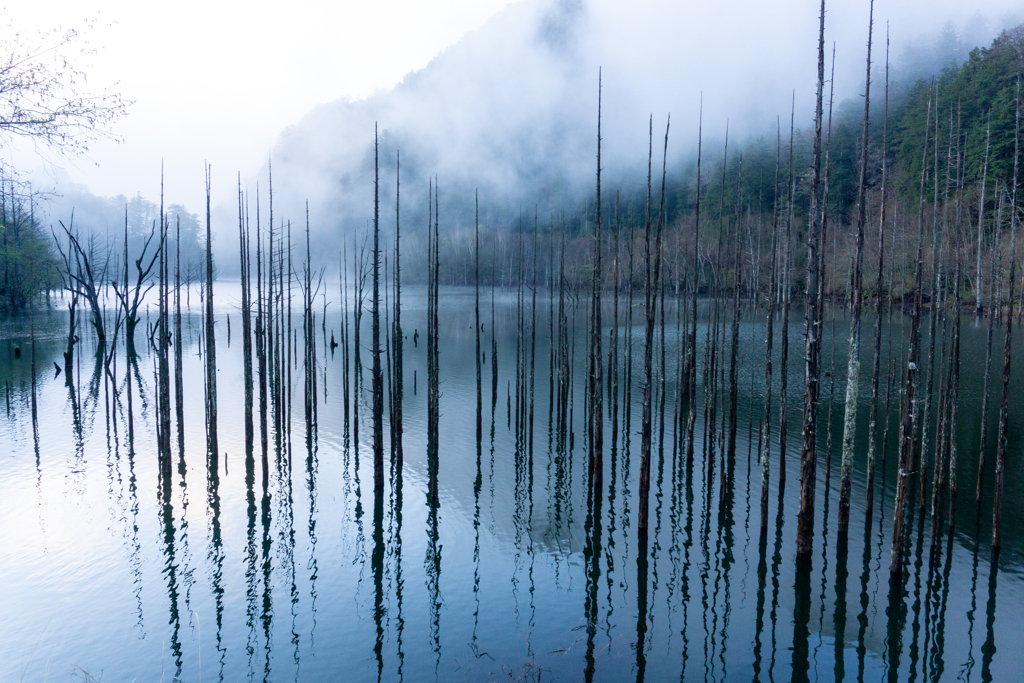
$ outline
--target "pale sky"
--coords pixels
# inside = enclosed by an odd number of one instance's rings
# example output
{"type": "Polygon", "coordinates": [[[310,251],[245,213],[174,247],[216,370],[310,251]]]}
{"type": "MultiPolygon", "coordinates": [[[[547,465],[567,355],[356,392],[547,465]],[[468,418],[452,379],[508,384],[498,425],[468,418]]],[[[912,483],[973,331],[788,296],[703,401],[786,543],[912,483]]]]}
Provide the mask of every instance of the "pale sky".
{"type": "MultiPolygon", "coordinates": [[[[7,12],[19,26],[45,28],[78,26],[84,17],[98,15],[100,24],[114,24],[96,31],[92,42],[103,47],[91,62],[90,85],[97,87],[119,81],[121,95],[136,102],[115,129],[123,143],[102,141],[94,145],[88,158],[65,164],[71,177],[102,196],[140,192],[153,199],[158,194],[161,157],[165,160],[168,194],[184,185],[191,210],[199,211],[195,197],[201,197],[204,158],[214,165],[215,177],[227,182],[239,171],[245,176],[260,166],[280,132],[315,105],[342,97],[359,98],[396,85],[407,72],[424,67],[432,57],[508,4],[510,0],[376,0],[372,2],[295,0],[286,3],[257,0],[180,0],[171,4],[123,0],[48,0],[7,6],[7,12]]],[[[22,155],[21,166],[32,160],[30,155],[22,155]]]]}
{"type": "MultiPolygon", "coordinates": [[[[287,3],[258,0],[181,0],[172,4],[118,0],[25,0],[6,9],[16,24],[30,28],[75,27],[87,16],[98,16],[100,25],[91,40],[101,48],[89,67],[90,85],[99,89],[118,80],[121,94],[135,103],[115,129],[123,142],[99,141],[86,158],[59,162],[73,182],[85,184],[94,194],[159,196],[161,159],[164,163],[168,200],[185,203],[192,211],[202,212],[204,160],[213,164],[214,204],[231,198],[237,172],[249,177],[261,167],[281,132],[314,106],[344,97],[360,99],[379,89],[389,89],[509,4],[509,0],[378,0],[374,2],[297,0],[287,3]]],[[[667,58],[680,65],[699,65],[699,55],[717,48],[726,52],[717,69],[753,70],[752,64],[770,58],[785,83],[765,82],[762,87],[778,90],[786,103],[791,86],[807,97],[813,85],[813,59],[799,58],[807,74],[790,74],[783,53],[814,48],[817,0],[795,0],[765,4],[757,0],[678,0],[636,3],[595,0],[612,24],[610,41],[623,43],[623,68],[651,78],[660,72],[651,66],[667,58]],[[643,46],[652,40],[665,46],[653,58],[643,46]],[[793,26],[803,27],[795,34],[809,39],[796,45],[793,26]]],[[[947,19],[962,27],[976,20],[993,25],[1017,9],[1017,0],[988,0],[977,4],[960,0],[890,0],[875,3],[876,26],[881,33],[888,18],[903,36],[937,31],[947,19]]],[[[858,83],[867,0],[829,0],[827,31],[841,38],[840,60],[850,62],[842,83],[858,83]]],[[[642,112],[672,107],[672,83],[643,88],[642,112]]],[[[23,169],[39,165],[36,155],[2,150],[5,157],[23,169]]],[[[762,102],[765,93],[746,92],[748,101],[762,102]]],[[[710,76],[727,83],[731,79],[715,71],[710,76]]],[[[713,83],[696,86],[706,95],[713,83]]]]}

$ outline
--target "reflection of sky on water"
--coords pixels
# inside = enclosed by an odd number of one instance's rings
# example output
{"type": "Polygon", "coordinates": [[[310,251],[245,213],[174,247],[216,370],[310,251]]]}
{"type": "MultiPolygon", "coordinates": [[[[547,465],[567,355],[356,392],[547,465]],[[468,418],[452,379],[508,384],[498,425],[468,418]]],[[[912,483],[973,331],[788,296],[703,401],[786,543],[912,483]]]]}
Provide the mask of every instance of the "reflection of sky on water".
{"type": "MultiPolygon", "coordinates": [[[[791,329],[789,482],[781,514],[776,493],[777,463],[772,463],[770,522],[762,560],[758,532],[758,474],[747,467],[748,431],[757,440],[764,339],[763,313],[748,314],[741,328],[739,430],[730,506],[720,507],[717,478],[706,485],[699,453],[691,473],[671,448],[675,388],[669,367],[665,449],[652,461],[651,547],[645,593],[638,587],[636,525],[637,445],[606,452],[600,524],[589,518],[582,413],[586,301],[577,308],[576,445],[570,454],[549,432],[547,291],[539,292],[533,463],[507,426],[507,390],[515,387],[515,294],[498,293],[499,391],[492,418],[490,375],[490,291],[482,296],[484,427],[479,457],[475,439],[475,388],[472,289],[442,291],[439,503],[435,521],[426,501],[425,404],[425,299],[422,288],[408,287],[403,295],[406,342],[405,464],[400,527],[394,490],[387,486],[379,518],[372,493],[368,398],[360,407],[360,449],[345,447],[339,350],[332,356],[317,325],[321,379],[318,434],[314,453],[305,451],[300,386],[295,387],[291,460],[271,449],[264,492],[259,451],[247,469],[242,426],[241,322],[233,286],[217,285],[221,460],[215,481],[205,465],[198,291],[193,293],[192,321],[184,321],[186,465],[160,488],[155,455],[152,358],[144,354],[133,377],[136,441],[128,444],[125,397],[112,415],[114,392],[93,370],[90,342],[79,347],[74,394],[53,374],[53,361],[61,358],[66,312],[37,313],[38,455],[30,418],[30,323],[24,318],[0,326],[0,459],[0,605],[1,678],[57,679],[78,666],[97,678],[150,680],[207,677],[314,680],[343,672],[348,679],[396,678],[473,680],[527,674],[533,665],[562,678],[577,679],[591,657],[596,679],[636,677],[637,610],[646,613],[644,664],[649,680],[705,671],[712,679],[788,678],[796,653],[807,652],[809,670],[828,679],[840,655],[847,677],[864,667],[866,679],[878,678],[895,651],[888,630],[888,552],[896,452],[890,445],[877,496],[884,506],[864,544],[864,446],[858,449],[847,576],[838,584],[834,541],[836,494],[831,491],[827,539],[822,541],[823,473],[819,472],[818,526],[809,584],[794,573],[799,388],[801,327],[791,329]],[[845,615],[837,625],[837,588],[845,581],[845,615]]],[[[973,489],[986,328],[964,319],[958,517],[951,559],[946,546],[932,565],[929,541],[912,541],[899,655],[900,675],[989,670],[996,681],[1024,666],[1013,644],[1021,631],[1021,500],[1008,494],[1001,565],[993,589],[987,547],[990,501],[982,501],[981,548],[975,555],[973,489]]],[[[845,369],[845,322],[837,320],[836,369],[845,369]]],[[[336,300],[330,293],[326,334],[340,336],[336,300]]],[[[667,357],[676,355],[674,311],[668,307],[667,357]]],[[[839,451],[842,405],[834,413],[833,445],[839,451]]],[[[1008,482],[1021,482],[1021,462],[1009,459],[1008,482]]],[[[1019,450],[1016,412],[1011,419],[1011,455],[1019,450]]],[[[825,336],[824,364],[831,367],[831,337],[825,336]]],[[[116,377],[122,383],[126,359],[118,357],[116,377]]],[[[893,353],[901,349],[900,331],[893,327],[893,353]]],[[[838,456],[831,485],[838,487],[838,456]]]]}

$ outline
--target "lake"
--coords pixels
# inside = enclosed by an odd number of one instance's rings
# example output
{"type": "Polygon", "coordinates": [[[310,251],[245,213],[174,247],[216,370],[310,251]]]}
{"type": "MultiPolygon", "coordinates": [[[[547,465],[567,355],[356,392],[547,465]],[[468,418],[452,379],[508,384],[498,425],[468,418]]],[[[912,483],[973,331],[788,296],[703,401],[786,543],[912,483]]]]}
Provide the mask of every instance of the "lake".
{"type": "MultiPolygon", "coordinates": [[[[172,476],[163,481],[157,459],[154,356],[139,325],[137,363],[130,365],[120,344],[109,375],[94,363],[95,342],[84,317],[72,388],[53,370],[64,349],[68,316],[63,304],[0,324],[0,680],[272,681],[797,680],[1017,680],[1024,669],[1023,409],[1014,401],[1023,383],[1020,335],[1014,340],[1003,546],[995,562],[991,548],[992,498],[1003,337],[997,326],[993,349],[987,468],[980,507],[974,504],[988,320],[963,316],[957,446],[959,495],[952,538],[942,530],[933,547],[929,517],[912,516],[903,583],[891,592],[888,572],[896,476],[899,396],[910,316],[886,318],[882,344],[882,407],[890,405],[885,458],[878,462],[872,525],[865,527],[867,425],[874,310],[866,310],[849,544],[841,549],[836,534],[848,329],[845,309],[831,309],[824,325],[814,562],[797,566],[795,550],[803,370],[803,312],[791,312],[785,488],[779,492],[779,365],[776,357],[768,531],[760,535],[758,440],[763,407],[765,311],[747,306],[740,325],[736,451],[723,457],[720,433],[729,396],[721,394],[714,426],[705,427],[703,393],[699,394],[693,464],[679,451],[677,379],[679,343],[673,298],[666,311],[664,393],[656,380],[648,548],[640,554],[637,537],[644,306],[636,305],[633,330],[620,327],[620,352],[631,338],[634,364],[630,419],[612,439],[612,397],[606,393],[602,486],[590,491],[585,421],[589,297],[581,296],[574,311],[571,436],[556,429],[550,391],[549,292],[538,291],[531,440],[516,429],[516,292],[498,291],[482,290],[483,436],[477,442],[473,288],[443,287],[440,292],[440,413],[436,503],[431,502],[427,453],[426,288],[408,286],[402,294],[405,340],[404,466],[399,479],[386,446],[384,494],[374,496],[369,387],[369,313],[362,318],[364,389],[359,396],[359,437],[345,420],[341,347],[332,352],[328,341],[341,333],[338,301],[317,305],[317,418],[313,434],[305,434],[301,354],[293,354],[290,429],[270,430],[268,457],[261,457],[258,418],[255,452],[246,453],[240,291],[236,281],[215,285],[219,448],[218,467],[207,467],[200,294],[193,290],[183,330],[184,451],[174,445],[172,476]],[[133,435],[129,437],[125,369],[132,367],[133,435]],[[492,401],[491,334],[498,349],[497,401],[492,401]],[[714,449],[710,469],[701,451],[707,438],[714,449]],[[825,451],[831,413],[831,459],[825,451]],[[897,381],[886,390],[891,366],[897,381]]],[[[708,306],[704,302],[698,327],[699,363],[703,362],[708,306]]],[[[606,294],[604,351],[613,316],[606,294]]],[[[619,377],[619,421],[627,413],[619,377]]],[[[292,326],[302,333],[297,302],[292,326]]]]}

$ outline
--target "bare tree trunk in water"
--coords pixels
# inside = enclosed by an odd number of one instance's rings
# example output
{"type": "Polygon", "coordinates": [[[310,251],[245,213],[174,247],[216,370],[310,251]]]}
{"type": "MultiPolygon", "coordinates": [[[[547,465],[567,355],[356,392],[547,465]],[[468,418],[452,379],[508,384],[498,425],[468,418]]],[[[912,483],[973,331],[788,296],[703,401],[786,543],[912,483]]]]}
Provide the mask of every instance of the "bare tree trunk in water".
{"type": "Polygon", "coordinates": [[[608,367],[609,365],[608,392],[612,404],[611,411],[612,446],[614,449],[618,438],[618,420],[619,410],[618,381],[619,361],[618,356],[620,279],[619,260],[620,225],[619,220],[619,195],[616,191],[614,224],[613,269],[612,281],[613,285],[613,324],[609,336],[608,367]]]}
{"type": "Polygon", "coordinates": [[[180,217],[176,217],[176,256],[174,294],[175,315],[174,346],[175,403],[179,457],[183,457],[184,451],[184,410],[183,406],[182,347],[180,292],[181,281],[180,274],[180,217]]]}
{"type": "MultiPolygon", "coordinates": [[[[886,216],[887,146],[889,88],[888,77],[889,65],[888,58],[889,40],[887,31],[886,42],[886,61],[885,96],[882,144],[882,172],[880,205],[876,297],[876,316],[874,328],[874,343],[868,438],[866,495],[866,529],[870,528],[873,515],[876,441],[880,372],[880,355],[882,334],[884,258],[884,236],[886,216]]],[[[888,413],[883,417],[888,423],[888,413]]]]}
{"type": "MultiPolygon", "coordinates": [[[[991,134],[990,114],[986,132],[986,143],[979,203],[977,253],[975,295],[976,300],[975,305],[976,315],[980,317],[982,313],[983,274],[982,265],[983,233],[983,225],[985,210],[985,192],[989,158],[991,134]]],[[[993,284],[995,276],[993,271],[993,284]]]]}
{"type": "Polygon", "coordinates": [[[779,469],[779,489],[781,498],[785,489],[786,477],[786,451],[788,432],[788,384],[789,316],[791,299],[792,241],[792,231],[794,219],[794,198],[796,186],[796,178],[793,167],[794,157],[795,94],[794,92],[791,107],[791,129],[789,143],[789,179],[787,185],[788,203],[782,279],[782,311],[780,349],[780,362],[779,469]]]}
{"type": "Polygon", "coordinates": [[[768,514],[771,406],[772,380],[772,362],[774,327],[773,317],[776,305],[776,293],[778,238],[778,186],[781,161],[781,125],[778,121],[777,142],[777,161],[775,174],[771,252],[771,267],[769,283],[769,299],[766,323],[765,379],[764,392],[764,411],[762,416],[759,455],[761,466],[760,531],[762,535],[767,533],[768,514]]]}
{"type": "Polygon", "coordinates": [[[1012,329],[1016,260],[1017,190],[1019,171],[1020,125],[1020,81],[1018,77],[1015,102],[1016,107],[1015,122],[1015,146],[1011,202],[1011,231],[1008,306],[1003,358],[1003,390],[1000,409],[993,516],[992,544],[993,550],[997,552],[1001,547],[1001,533],[1002,511],[1009,420],[1008,409],[1012,344],[1012,329]]]}
{"type": "Polygon", "coordinates": [[[919,228],[914,290],[914,307],[912,316],[909,349],[899,435],[899,458],[890,561],[890,579],[893,586],[898,586],[903,573],[904,533],[910,471],[913,467],[916,418],[915,392],[918,374],[919,334],[922,294],[921,289],[923,250],[924,212],[924,188],[927,172],[928,137],[932,99],[930,94],[927,108],[918,218],[919,228]]]}
{"type": "MultiPolygon", "coordinates": [[[[934,151],[932,239],[933,264],[932,291],[930,305],[928,359],[927,379],[921,423],[919,431],[919,447],[916,470],[918,474],[919,492],[919,508],[922,526],[926,509],[926,493],[928,454],[928,434],[931,415],[935,369],[935,339],[937,335],[937,304],[940,294],[940,284],[942,275],[939,251],[939,180],[938,143],[939,131],[938,100],[936,95],[936,111],[934,143],[934,151]]],[[[949,142],[952,145],[952,131],[950,129],[949,142]]],[[[949,126],[952,129],[952,109],[949,126]]]]}
{"type": "Polygon", "coordinates": [[[825,2],[821,0],[820,14],[818,64],[818,79],[816,99],[815,130],[810,205],[810,223],[808,234],[807,289],[806,293],[807,307],[805,314],[805,368],[801,468],[800,505],[798,515],[797,540],[797,560],[809,560],[813,545],[814,511],[816,484],[816,447],[820,337],[819,311],[821,304],[819,289],[820,266],[819,257],[822,224],[819,212],[819,197],[821,178],[822,123],[823,113],[822,101],[824,78],[824,36],[825,2]]]}
{"type": "Polygon", "coordinates": [[[206,351],[208,407],[208,455],[211,466],[215,470],[218,457],[217,412],[217,393],[216,358],[213,294],[213,267],[210,198],[211,192],[211,172],[209,164],[206,170],[206,306],[206,351]]]}
{"type": "Polygon", "coordinates": [[[529,399],[527,435],[530,460],[532,469],[532,462],[534,443],[534,405],[536,346],[537,291],[537,270],[538,236],[539,227],[538,222],[537,208],[535,206],[535,221],[533,245],[531,326],[529,381],[529,399]]]}
{"type": "Polygon", "coordinates": [[[700,278],[700,223],[701,189],[702,131],[702,100],[701,102],[698,130],[698,148],[693,260],[692,267],[690,326],[687,354],[687,366],[688,370],[687,391],[689,401],[686,430],[686,464],[692,465],[694,454],[694,440],[696,416],[697,318],[698,309],[697,300],[700,278]]]}
{"type": "MultiPolygon", "coordinates": [[[[955,514],[957,494],[957,449],[956,440],[958,413],[960,356],[961,278],[961,208],[966,149],[964,155],[960,153],[959,145],[960,137],[958,120],[957,167],[958,177],[956,199],[955,247],[954,252],[955,265],[954,286],[954,316],[951,346],[947,376],[946,402],[947,408],[945,447],[948,457],[945,467],[948,473],[948,493],[949,497],[948,520],[948,532],[951,538],[955,525],[955,514]]],[[[938,509],[938,487],[936,484],[933,496],[933,529],[932,538],[933,548],[937,537],[939,516],[938,509]]]]}
{"type": "Polygon", "coordinates": [[[248,230],[248,211],[247,202],[243,205],[243,196],[239,174],[238,200],[239,204],[239,236],[240,258],[241,298],[243,338],[244,421],[246,452],[250,453],[253,446],[254,435],[252,414],[253,406],[251,329],[250,313],[251,309],[250,288],[248,230]]]}
{"type": "Polygon", "coordinates": [[[257,359],[258,363],[259,399],[261,450],[264,482],[268,475],[267,463],[268,451],[267,406],[267,389],[266,326],[265,309],[262,238],[260,225],[259,198],[257,187],[256,205],[257,263],[256,295],[257,303],[257,314],[255,330],[257,359]]]}
{"type": "Polygon", "coordinates": [[[394,346],[394,419],[393,430],[395,442],[394,446],[396,461],[396,477],[401,478],[404,459],[403,448],[403,401],[404,389],[403,366],[404,339],[401,324],[401,277],[400,254],[400,154],[396,152],[396,217],[394,271],[395,302],[394,307],[394,328],[393,332],[394,346]]]}
{"type": "Polygon", "coordinates": [[[1003,207],[1003,194],[999,190],[999,185],[997,181],[995,191],[998,198],[996,216],[990,248],[991,255],[990,270],[992,277],[992,282],[989,288],[989,304],[988,309],[989,315],[987,335],[985,369],[983,384],[978,463],[975,495],[976,513],[980,513],[980,509],[987,450],[988,423],[992,346],[994,329],[996,318],[996,281],[997,246],[999,242],[1003,207]]]}
{"type": "Polygon", "coordinates": [[[383,461],[383,381],[381,365],[380,326],[380,293],[379,289],[380,269],[379,224],[379,176],[377,151],[378,147],[376,129],[375,125],[375,165],[374,188],[374,224],[372,266],[373,270],[373,285],[371,319],[372,386],[373,416],[374,492],[382,492],[384,484],[383,461]]]}
{"type": "Polygon", "coordinates": [[[865,91],[865,103],[861,144],[862,156],[860,168],[858,191],[858,210],[856,248],[853,267],[851,295],[852,301],[852,314],[848,361],[839,503],[837,533],[842,543],[847,538],[850,512],[851,478],[856,431],[856,422],[860,368],[860,357],[864,230],[866,219],[867,168],[869,152],[870,72],[873,29],[873,0],[871,0],[869,14],[869,28],[865,91]]]}
{"type": "Polygon", "coordinates": [[[591,301],[591,331],[588,382],[589,387],[588,426],[588,450],[590,473],[595,486],[600,486],[603,467],[603,406],[602,371],[601,274],[601,90],[600,70],[599,72],[598,124],[597,141],[597,177],[594,256],[591,301]]]}
{"type": "Polygon", "coordinates": [[[158,434],[162,467],[162,471],[168,478],[170,474],[171,440],[170,432],[171,418],[170,393],[170,374],[168,353],[169,331],[168,327],[169,319],[168,291],[169,283],[168,228],[163,208],[163,184],[161,180],[160,227],[160,265],[158,333],[157,337],[159,430],[158,434]]]}
{"type": "MultiPolygon", "coordinates": [[[[651,262],[652,253],[651,238],[651,202],[650,198],[651,164],[651,156],[649,148],[648,199],[645,241],[645,254],[647,258],[646,299],[646,316],[641,435],[641,453],[637,532],[642,554],[646,554],[648,535],[649,499],[650,495],[651,443],[652,415],[651,410],[654,331],[656,317],[657,295],[660,284],[661,248],[664,211],[665,182],[667,158],[667,146],[670,118],[666,126],[663,158],[663,172],[661,198],[653,250],[653,269],[651,262]]],[[[650,132],[652,141],[653,121],[651,120],[650,132]]]]}
{"type": "MultiPolygon", "coordinates": [[[[734,267],[733,314],[731,324],[730,355],[729,362],[729,402],[728,425],[726,448],[726,460],[731,464],[735,459],[738,411],[738,357],[740,318],[740,295],[742,284],[741,242],[740,238],[742,175],[742,155],[740,155],[736,187],[737,187],[734,239],[734,267]]],[[[725,501],[727,492],[725,475],[721,482],[721,499],[725,501]]]]}

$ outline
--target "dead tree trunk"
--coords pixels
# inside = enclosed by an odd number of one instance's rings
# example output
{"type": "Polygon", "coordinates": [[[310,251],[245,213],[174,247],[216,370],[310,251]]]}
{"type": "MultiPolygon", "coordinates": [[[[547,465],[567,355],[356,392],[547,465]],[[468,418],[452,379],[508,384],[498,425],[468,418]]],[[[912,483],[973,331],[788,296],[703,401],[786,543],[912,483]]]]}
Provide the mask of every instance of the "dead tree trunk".
{"type": "Polygon", "coordinates": [[[379,228],[379,177],[377,155],[378,144],[375,126],[375,165],[374,188],[374,225],[372,262],[373,274],[373,285],[371,319],[372,386],[373,404],[373,432],[374,478],[375,491],[379,492],[383,490],[384,481],[383,464],[383,382],[381,366],[380,325],[380,294],[379,287],[380,265],[379,228]]]}
{"type": "Polygon", "coordinates": [[[890,566],[890,579],[894,586],[902,579],[906,510],[910,484],[909,478],[913,467],[917,410],[915,400],[918,377],[919,332],[922,298],[921,283],[922,273],[924,221],[924,189],[927,173],[928,138],[932,100],[930,94],[927,107],[918,219],[919,228],[914,287],[914,307],[911,322],[911,328],[900,422],[897,486],[892,535],[890,566]]]}
{"type": "Polygon", "coordinates": [[[866,219],[867,167],[869,155],[869,128],[871,51],[873,31],[873,0],[870,4],[868,45],[861,150],[861,159],[858,190],[858,210],[855,257],[853,266],[851,294],[852,314],[847,373],[839,504],[837,533],[842,543],[847,538],[850,512],[851,479],[854,444],[856,436],[856,422],[860,368],[860,356],[864,230],[866,219]]]}
{"type": "Polygon", "coordinates": [[[598,471],[603,471],[603,410],[602,369],[601,273],[601,80],[599,71],[598,123],[597,128],[597,183],[595,209],[594,257],[591,299],[591,326],[588,381],[588,455],[590,476],[597,487],[601,484],[601,477],[598,471]]]}
{"type": "Polygon", "coordinates": [[[249,267],[250,265],[248,211],[247,200],[244,205],[244,224],[243,220],[243,197],[239,174],[239,236],[242,297],[243,361],[244,393],[244,419],[246,454],[251,453],[254,440],[253,417],[253,378],[251,326],[251,283],[249,267]]]}
{"type": "MultiPolygon", "coordinates": [[[[731,327],[729,367],[729,402],[728,425],[725,458],[730,465],[734,462],[736,447],[738,412],[738,357],[740,322],[740,296],[742,281],[740,228],[742,205],[742,153],[739,159],[739,166],[736,185],[736,208],[733,251],[734,249],[733,304],[731,327]]],[[[726,476],[722,476],[721,485],[721,499],[725,501],[727,492],[726,476]]]]}
{"type": "MultiPolygon", "coordinates": [[[[64,270],[61,274],[65,289],[70,293],[69,312],[69,328],[66,346],[63,353],[64,361],[65,383],[69,388],[74,385],[73,375],[74,361],[74,348],[79,340],[76,329],[77,323],[77,309],[79,296],[77,288],[73,286],[73,281],[70,275],[72,265],[69,258],[64,257],[64,270]]],[[[127,239],[125,245],[125,252],[127,260],[127,239]]],[[[69,254],[70,252],[70,238],[69,240],[69,254]]]]}
{"type": "Polygon", "coordinates": [[[170,380],[168,350],[169,335],[168,324],[168,306],[169,264],[167,244],[167,224],[163,209],[163,188],[161,184],[160,221],[160,245],[159,314],[157,326],[157,355],[159,424],[158,435],[161,470],[169,483],[171,450],[170,445],[170,426],[171,422],[170,409],[170,380]]]}
{"type": "Polygon", "coordinates": [[[796,178],[793,167],[794,159],[795,92],[791,107],[791,129],[789,141],[789,167],[787,189],[787,215],[782,278],[782,309],[780,349],[779,464],[779,490],[781,498],[785,489],[786,479],[786,458],[788,431],[788,381],[789,319],[792,285],[791,281],[792,261],[792,232],[794,220],[794,199],[796,187],[796,178]]]}
{"type": "Polygon", "coordinates": [[[480,337],[480,308],[479,304],[480,296],[479,241],[479,199],[477,190],[475,196],[474,268],[474,303],[475,357],[476,395],[476,435],[477,443],[481,444],[482,436],[482,369],[480,337]]]}
{"type": "Polygon", "coordinates": [[[217,380],[215,330],[213,295],[213,268],[210,200],[211,190],[211,168],[207,165],[206,174],[206,327],[206,356],[208,420],[208,451],[212,470],[216,468],[218,456],[217,413],[217,380]]]}
{"type": "Polygon", "coordinates": [[[987,453],[988,422],[992,348],[993,336],[996,318],[996,290],[997,282],[996,278],[997,248],[1000,238],[1004,194],[1000,192],[998,181],[994,190],[997,197],[997,208],[990,249],[990,272],[992,276],[992,282],[989,288],[989,315],[987,335],[985,369],[983,384],[980,429],[979,449],[975,497],[976,513],[980,513],[980,509],[987,453]]]}
{"type": "Polygon", "coordinates": [[[264,477],[265,482],[268,475],[267,463],[268,451],[267,406],[267,357],[265,304],[262,239],[259,208],[259,196],[257,187],[256,206],[256,223],[257,245],[256,251],[257,263],[256,293],[257,305],[257,314],[255,332],[258,367],[261,452],[264,477]]]}
{"type": "MultiPolygon", "coordinates": [[[[874,343],[868,438],[866,495],[866,528],[870,528],[873,514],[876,440],[880,375],[880,357],[882,333],[884,258],[885,240],[887,160],[888,101],[888,76],[889,66],[888,57],[889,41],[887,32],[886,41],[886,65],[884,118],[883,123],[881,195],[880,202],[876,297],[876,316],[874,328],[874,343]]],[[[888,424],[888,413],[883,417],[888,424]]]]}
{"type": "Polygon", "coordinates": [[[819,309],[821,305],[819,290],[820,265],[819,256],[822,223],[819,211],[819,197],[821,178],[821,163],[824,69],[824,36],[825,2],[821,0],[818,51],[818,75],[809,220],[806,304],[805,319],[805,366],[801,469],[800,505],[798,515],[797,540],[797,560],[810,560],[813,544],[817,454],[816,450],[820,337],[819,309]]]}
{"type": "Polygon", "coordinates": [[[688,410],[686,432],[686,462],[688,466],[692,464],[694,456],[694,442],[696,415],[697,317],[698,309],[697,300],[700,278],[700,224],[701,190],[702,132],[702,101],[701,103],[698,128],[698,146],[693,256],[691,282],[691,315],[687,355],[687,384],[688,410]]]}
{"type": "Polygon", "coordinates": [[[618,422],[619,408],[618,381],[619,363],[618,354],[620,281],[619,262],[620,248],[619,195],[616,191],[614,223],[613,266],[612,280],[613,292],[613,324],[609,334],[608,372],[608,391],[611,403],[611,414],[612,446],[614,449],[618,439],[618,422]]]}
{"type": "MultiPolygon", "coordinates": [[[[931,416],[935,370],[935,340],[937,333],[937,304],[940,294],[940,286],[942,274],[939,252],[939,181],[938,143],[939,131],[938,100],[936,94],[936,114],[934,136],[934,153],[932,234],[933,270],[929,325],[928,364],[925,400],[919,432],[919,451],[917,457],[917,467],[919,490],[919,509],[922,525],[926,509],[927,471],[929,450],[928,445],[928,435],[931,416]]],[[[952,129],[952,109],[950,115],[950,126],[952,129]]],[[[952,144],[952,130],[948,141],[952,144]]]]}
{"type": "MultiPolygon", "coordinates": [[[[646,303],[645,310],[646,315],[641,434],[641,452],[637,532],[642,555],[647,553],[651,456],[653,358],[654,332],[656,318],[657,297],[660,280],[662,231],[664,220],[664,203],[669,121],[666,126],[663,156],[663,172],[661,198],[652,253],[651,236],[652,219],[651,214],[650,175],[651,157],[649,148],[648,199],[645,241],[645,255],[647,260],[645,294],[646,303]]],[[[649,133],[653,133],[653,119],[649,133]]]]}
{"type": "Polygon", "coordinates": [[[175,403],[179,457],[184,457],[184,412],[183,389],[183,348],[181,326],[181,303],[180,289],[181,285],[180,268],[180,217],[176,217],[176,252],[174,298],[175,313],[174,334],[174,367],[175,403]]]}
{"type": "MultiPolygon", "coordinates": [[[[977,317],[982,315],[983,270],[982,272],[983,225],[985,210],[985,194],[990,148],[991,134],[990,115],[986,133],[986,143],[979,203],[978,228],[977,254],[975,288],[975,309],[977,317]]],[[[992,273],[993,280],[994,284],[994,273],[992,273]]]]}
{"type": "Polygon", "coordinates": [[[1003,357],[1003,389],[1000,409],[993,510],[992,546],[996,553],[1001,547],[1001,530],[1003,497],[1005,482],[1005,472],[1008,438],[1008,428],[1009,416],[1008,411],[1012,342],[1012,325],[1013,315],[1016,260],[1017,200],[1017,189],[1019,173],[1020,127],[1020,81],[1018,77],[1015,102],[1015,145],[1011,201],[1011,222],[1010,261],[1008,283],[1008,306],[1003,357]]]}
{"type": "Polygon", "coordinates": [[[394,348],[394,416],[393,433],[396,462],[396,478],[401,479],[404,458],[403,449],[403,397],[404,391],[403,368],[404,339],[401,323],[401,278],[400,255],[400,154],[396,153],[396,218],[394,268],[394,328],[393,332],[394,348]]]}
{"type": "Polygon", "coordinates": [[[777,136],[777,161],[775,174],[771,252],[771,266],[768,295],[769,297],[766,321],[765,381],[764,388],[764,408],[761,425],[760,446],[759,456],[761,465],[760,531],[762,535],[767,534],[768,514],[770,443],[771,428],[772,362],[774,330],[774,313],[776,305],[776,293],[778,238],[778,186],[781,161],[781,126],[779,121],[777,136]]]}

